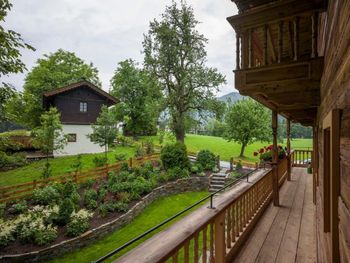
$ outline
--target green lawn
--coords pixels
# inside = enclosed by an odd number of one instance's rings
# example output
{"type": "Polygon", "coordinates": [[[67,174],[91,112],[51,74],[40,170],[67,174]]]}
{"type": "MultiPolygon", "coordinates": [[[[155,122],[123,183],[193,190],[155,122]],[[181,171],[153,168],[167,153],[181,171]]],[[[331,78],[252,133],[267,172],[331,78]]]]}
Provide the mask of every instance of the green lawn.
{"type": "MultiPolygon", "coordinates": [[[[0,186],[6,186],[10,185],[23,183],[35,180],[40,179],[44,165],[46,161],[42,159],[41,161],[35,162],[20,168],[4,172],[0,172],[0,186]]],[[[50,160],[51,165],[52,169],[52,175],[57,176],[62,175],[69,172],[72,164],[76,158],[76,156],[69,156],[65,157],[58,157],[50,160]]],[[[132,147],[117,147],[116,149],[108,153],[109,163],[115,163],[115,153],[123,153],[130,157],[134,155],[135,149],[132,147]]],[[[93,159],[96,156],[100,156],[105,153],[101,153],[99,154],[88,154],[82,155],[83,170],[94,168],[93,159]]]]}
{"type": "MultiPolygon", "coordinates": [[[[220,155],[221,160],[229,161],[231,157],[238,158],[240,151],[240,144],[233,142],[229,142],[223,138],[210,136],[187,134],[185,139],[185,143],[187,147],[188,151],[196,152],[202,149],[207,149],[213,152],[217,155],[220,155]]],[[[264,146],[268,145],[268,143],[256,142],[246,147],[243,160],[247,161],[254,162],[258,160],[258,158],[253,156],[253,152],[259,149],[264,146]]],[[[308,147],[312,148],[312,139],[292,139],[291,144],[292,148],[301,148],[306,149],[308,147]]],[[[159,144],[159,138],[154,135],[153,139],[155,143],[159,144]]],[[[284,146],[286,141],[284,139],[284,146]]]]}
{"type": "MultiPolygon", "coordinates": [[[[191,205],[202,198],[208,195],[208,192],[189,192],[158,199],[150,205],[138,216],[129,224],[122,228],[97,241],[93,244],[71,253],[66,254],[51,261],[53,263],[63,262],[68,263],[91,262],[96,260],[102,256],[115,249],[135,237],[141,234],[147,230],[191,205]]],[[[173,222],[170,222],[169,224],[162,227],[126,249],[122,251],[106,262],[110,262],[114,259],[120,256],[144,241],[153,235],[166,227],[173,222]]]]}

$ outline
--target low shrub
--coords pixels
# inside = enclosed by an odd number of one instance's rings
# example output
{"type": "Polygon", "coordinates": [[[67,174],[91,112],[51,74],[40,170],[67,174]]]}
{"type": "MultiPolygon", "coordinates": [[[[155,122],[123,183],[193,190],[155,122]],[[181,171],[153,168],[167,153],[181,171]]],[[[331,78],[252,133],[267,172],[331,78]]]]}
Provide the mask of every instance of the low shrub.
{"type": "Polygon", "coordinates": [[[27,162],[24,154],[20,153],[16,153],[11,155],[4,152],[5,151],[0,151],[0,169],[7,168],[14,168],[23,166],[27,164],[27,162]]]}
{"type": "Polygon", "coordinates": [[[240,159],[236,164],[235,170],[237,171],[242,169],[242,163],[240,159]]]}
{"type": "Polygon", "coordinates": [[[3,218],[5,214],[6,204],[7,203],[3,203],[1,204],[0,205],[0,218],[3,218]]]}
{"type": "Polygon", "coordinates": [[[10,212],[8,213],[15,214],[20,214],[26,212],[28,209],[27,202],[24,200],[21,201],[11,206],[8,211],[10,212]]]}
{"type": "Polygon", "coordinates": [[[56,222],[59,225],[66,225],[70,220],[71,214],[73,213],[74,209],[74,204],[71,199],[67,198],[65,198],[61,203],[59,207],[59,211],[58,216],[56,222]]]}
{"type": "Polygon", "coordinates": [[[116,199],[121,202],[125,203],[129,203],[130,201],[130,194],[127,192],[121,192],[116,194],[116,199]]]}
{"type": "Polygon", "coordinates": [[[85,181],[86,182],[81,183],[81,186],[86,189],[88,189],[92,188],[92,187],[95,182],[95,180],[93,179],[89,179],[85,181]]]}
{"type": "Polygon", "coordinates": [[[90,189],[89,190],[85,190],[84,195],[84,204],[88,209],[93,210],[97,208],[97,204],[98,194],[96,190],[90,189]]]}
{"type": "Polygon", "coordinates": [[[172,169],[170,168],[178,167],[182,169],[189,169],[190,167],[190,162],[188,158],[187,153],[186,146],[181,143],[177,142],[173,144],[168,144],[163,147],[161,151],[161,157],[162,164],[165,170],[172,169]]]}
{"type": "Polygon", "coordinates": [[[93,215],[94,214],[84,209],[82,209],[77,212],[73,212],[71,216],[70,221],[67,225],[66,234],[71,237],[74,237],[78,236],[83,233],[88,229],[90,225],[89,221],[92,217],[93,215]]]}
{"type": "Polygon", "coordinates": [[[108,159],[104,156],[95,156],[93,159],[94,166],[97,167],[101,167],[107,165],[108,161],[108,159]]]}
{"type": "Polygon", "coordinates": [[[202,150],[198,152],[196,160],[196,163],[201,165],[205,170],[212,170],[216,165],[216,156],[211,151],[207,150],[202,150]]]}
{"type": "Polygon", "coordinates": [[[141,145],[137,145],[136,148],[135,153],[135,157],[140,157],[145,155],[146,153],[144,149],[141,145]]]}
{"type": "Polygon", "coordinates": [[[201,164],[199,163],[196,164],[191,166],[191,172],[197,174],[201,174],[199,173],[203,172],[203,168],[201,164]]]}
{"type": "Polygon", "coordinates": [[[108,190],[104,187],[100,187],[98,191],[98,200],[99,202],[103,202],[103,201],[105,198],[108,192],[108,190]]]}
{"type": "Polygon", "coordinates": [[[56,188],[52,186],[48,186],[40,189],[35,189],[33,192],[32,199],[35,204],[47,205],[52,204],[57,204],[60,199],[60,194],[56,188]]]}
{"type": "Polygon", "coordinates": [[[123,162],[121,165],[120,170],[123,171],[129,171],[129,167],[127,162],[123,162]]]}
{"type": "Polygon", "coordinates": [[[189,177],[189,173],[187,169],[182,169],[179,167],[176,167],[172,168],[167,171],[169,181],[170,180],[177,180],[177,179],[189,177]]]}
{"type": "Polygon", "coordinates": [[[0,247],[4,247],[8,246],[11,242],[15,240],[14,236],[15,228],[16,226],[11,223],[13,222],[9,221],[3,221],[1,218],[0,220],[0,247]]]}

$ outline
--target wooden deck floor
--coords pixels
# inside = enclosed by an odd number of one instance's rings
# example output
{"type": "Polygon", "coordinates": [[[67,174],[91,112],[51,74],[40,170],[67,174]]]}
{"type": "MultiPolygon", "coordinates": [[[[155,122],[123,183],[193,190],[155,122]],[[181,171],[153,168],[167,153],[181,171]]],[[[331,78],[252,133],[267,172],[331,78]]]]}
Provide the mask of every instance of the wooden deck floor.
{"type": "Polygon", "coordinates": [[[292,175],[292,181],[286,181],[280,191],[280,207],[275,207],[271,204],[264,213],[245,244],[242,248],[240,253],[234,262],[281,262],[285,263],[294,262],[316,262],[316,247],[315,224],[315,208],[312,202],[312,175],[306,173],[306,168],[293,168],[292,175]]]}

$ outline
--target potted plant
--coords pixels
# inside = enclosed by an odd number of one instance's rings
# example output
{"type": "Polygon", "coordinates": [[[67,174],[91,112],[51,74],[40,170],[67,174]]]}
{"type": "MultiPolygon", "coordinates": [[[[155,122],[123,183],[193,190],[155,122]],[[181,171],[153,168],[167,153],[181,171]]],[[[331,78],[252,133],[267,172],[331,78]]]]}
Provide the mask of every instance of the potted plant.
{"type": "MultiPolygon", "coordinates": [[[[273,159],[272,160],[273,145],[269,145],[259,149],[259,150],[254,152],[253,155],[256,156],[254,157],[259,156],[260,162],[260,164],[268,164],[272,163],[273,159]]],[[[281,160],[285,158],[286,156],[286,150],[280,145],[278,145],[278,159],[281,160]]]]}

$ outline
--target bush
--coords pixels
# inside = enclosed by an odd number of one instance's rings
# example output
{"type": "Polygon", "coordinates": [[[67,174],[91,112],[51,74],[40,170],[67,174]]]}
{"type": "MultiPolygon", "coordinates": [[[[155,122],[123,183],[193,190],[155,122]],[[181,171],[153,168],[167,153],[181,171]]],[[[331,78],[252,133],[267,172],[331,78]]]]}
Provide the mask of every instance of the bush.
{"type": "Polygon", "coordinates": [[[85,205],[88,209],[93,210],[97,208],[97,203],[98,195],[96,190],[90,189],[91,190],[86,190],[84,193],[84,203],[85,205]]]}
{"type": "Polygon", "coordinates": [[[124,161],[127,159],[127,155],[125,154],[119,153],[121,154],[115,154],[115,159],[117,162],[124,161]]]}
{"type": "Polygon", "coordinates": [[[207,150],[202,150],[198,152],[196,160],[196,163],[201,165],[206,170],[212,170],[216,165],[216,156],[211,151],[207,150]]]}
{"type": "Polygon", "coordinates": [[[33,192],[32,198],[35,204],[48,205],[57,203],[60,199],[60,194],[55,187],[51,186],[47,186],[47,187],[40,189],[35,189],[33,192]]]}
{"type": "Polygon", "coordinates": [[[0,218],[3,218],[5,214],[6,205],[7,204],[3,203],[1,204],[0,205],[0,218]]]}
{"type": "Polygon", "coordinates": [[[179,167],[175,167],[171,169],[170,168],[167,172],[169,181],[170,180],[177,180],[177,179],[189,177],[189,173],[187,169],[182,169],[179,167]]]}
{"type": "Polygon", "coordinates": [[[129,167],[127,162],[125,162],[121,164],[120,170],[123,171],[129,171],[129,167]]]}
{"type": "Polygon", "coordinates": [[[71,214],[73,213],[74,209],[74,204],[71,199],[67,198],[65,198],[61,204],[60,203],[58,217],[56,221],[57,224],[60,225],[66,225],[70,220],[71,214]]]}
{"type": "Polygon", "coordinates": [[[88,230],[89,226],[90,226],[89,221],[91,218],[93,214],[84,209],[82,209],[77,212],[78,213],[74,213],[71,215],[71,219],[67,226],[67,235],[71,237],[75,237],[78,236],[88,230]]]}
{"type": "Polygon", "coordinates": [[[27,163],[26,159],[24,154],[20,153],[17,153],[10,155],[2,151],[0,151],[0,168],[11,167],[11,168],[20,167],[26,165],[27,163]]]}
{"type": "Polygon", "coordinates": [[[1,218],[0,220],[0,247],[5,247],[15,240],[14,235],[13,236],[15,226],[9,221],[3,221],[1,218]]]}
{"type": "Polygon", "coordinates": [[[237,171],[242,169],[242,164],[241,160],[239,160],[236,165],[235,170],[237,171]]]}
{"type": "Polygon", "coordinates": [[[203,172],[203,168],[201,164],[199,162],[198,164],[192,165],[191,168],[191,172],[197,174],[201,174],[199,173],[203,172]]]}
{"type": "Polygon", "coordinates": [[[154,144],[151,138],[149,138],[145,143],[145,150],[146,154],[150,154],[154,153],[154,144]]]}
{"type": "Polygon", "coordinates": [[[93,162],[95,167],[99,167],[106,166],[108,162],[108,159],[104,156],[96,156],[93,158],[93,162]]]}
{"type": "Polygon", "coordinates": [[[163,167],[167,170],[176,167],[178,167],[182,169],[189,169],[190,167],[190,162],[188,158],[187,153],[186,146],[181,143],[177,142],[174,144],[168,144],[163,147],[161,151],[161,159],[163,167]]]}
{"type": "Polygon", "coordinates": [[[82,160],[81,162],[82,156],[80,153],[73,162],[71,166],[71,167],[73,171],[73,172],[77,173],[82,171],[83,165],[82,160]]]}
{"type": "Polygon", "coordinates": [[[125,203],[129,203],[130,201],[130,194],[127,192],[121,192],[116,194],[116,199],[121,202],[125,203]]]}
{"type": "Polygon", "coordinates": [[[104,200],[108,192],[109,191],[105,188],[103,187],[99,187],[101,188],[98,190],[98,201],[101,202],[104,200]]]}
{"type": "Polygon", "coordinates": [[[139,157],[144,156],[146,152],[145,151],[141,145],[138,145],[136,146],[135,157],[139,157]]]}
{"type": "Polygon", "coordinates": [[[63,186],[62,193],[64,198],[69,198],[73,195],[72,194],[77,192],[77,185],[71,181],[66,182],[63,186]]]}
{"type": "Polygon", "coordinates": [[[89,179],[87,180],[81,184],[82,187],[88,189],[92,188],[92,187],[95,182],[95,180],[93,179],[89,179]]]}
{"type": "Polygon", "coordinates": [[[9,213],[14,214],[20,214],[27,211],[28,209],[27,202],[24,200],[22,200],[22,201],[16,204],[12,205],[13,206],[9,209],[9,213]]]}

